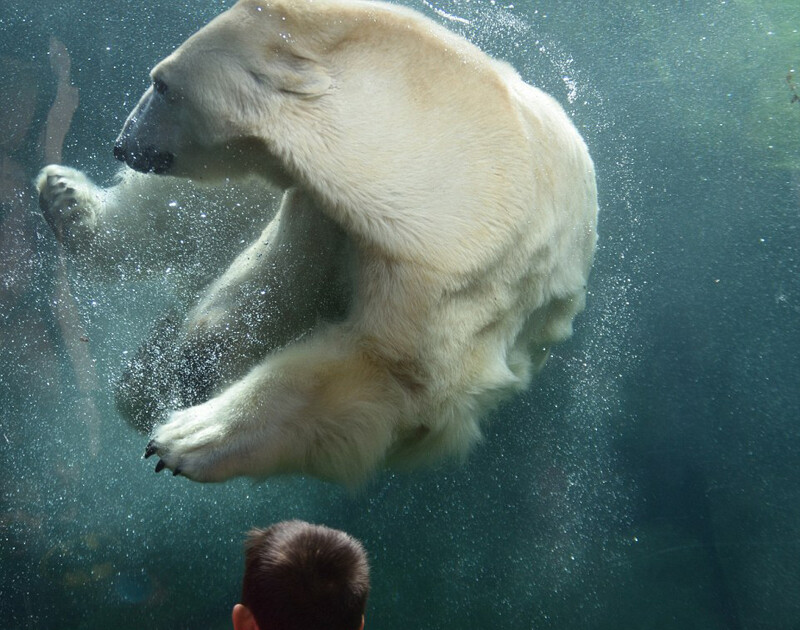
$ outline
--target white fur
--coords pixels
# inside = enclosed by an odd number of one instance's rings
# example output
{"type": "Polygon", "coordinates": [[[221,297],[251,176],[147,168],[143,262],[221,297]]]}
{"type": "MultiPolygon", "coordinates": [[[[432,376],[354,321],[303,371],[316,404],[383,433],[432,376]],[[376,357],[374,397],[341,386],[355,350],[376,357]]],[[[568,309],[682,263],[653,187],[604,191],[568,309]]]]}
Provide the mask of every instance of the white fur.
{"type": "Polygon", "coordinates": [[[47,165],[39,174],[36,180],[42,211],[62,244],[75,255],[74,259],[85,271],[107,280],[119,281],[168,273],[179,282],[187,297],[196,295],[196,290],[224,270],[236,254],[230,247],[241,247],[240,241],[245,233],[248,240],[268,223],[277,208],[276,195],[264,188],[263,182],[241,181],[213,186],[201,186],[189,180],[171,177],[154,177],[123,168],[113,187],[101,188],[93,184],[81,171],[61,165],[47,165]],[[209,245],[212,240],[228,255],[221,254],[209,245]],[[240,212],[233,205],[245,208],[240,212]]]}
{"type": "MultiPolygon", "coordinates": [[[[153,434],[154,449],[169,468],[198,481],[299,472],[356,485],[382,465],[415,465],[465,453],[480,436],[480,418],[505,394],[525,387],[553,344],[570,335],[573,316],[582,309],[596,238],[597,206],[593,165],[581,137],[553,98],[524,83],[509,65],[490,59],[470,43],[409,10],[385,4],[352,0],[243,0],[194,35],[152,71],[153,77],[170,87],[157,108],[143,106],[159,98],[150,88],[132,117],[136,139],[176,156],[171,174],[203,180],[253,174],[288,190],[274,221],[191,311],[184,327],[189,338],[238,339],[245,319],[265,306],[247,294],[255,285],[275,294],[270,303],[282,313],[252,328],[262,354],[227,355],[224,378],[208,401],[176,411],[153,434]],[[352,292],[346,317],[335,322],[336,301],[344,286],[352,292]]],[[[44,209],[53,194],[47,177],[40,181],[44,209]]],[[[145,176],[156,187],[166,180],[145,176]]]]}

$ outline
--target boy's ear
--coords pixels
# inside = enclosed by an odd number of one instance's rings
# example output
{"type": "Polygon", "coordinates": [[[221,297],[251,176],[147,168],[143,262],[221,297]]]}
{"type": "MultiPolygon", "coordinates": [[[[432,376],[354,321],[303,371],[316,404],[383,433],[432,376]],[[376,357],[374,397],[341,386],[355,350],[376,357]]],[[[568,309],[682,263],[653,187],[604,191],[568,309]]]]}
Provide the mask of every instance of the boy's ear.
{"type": "Polygon", "coordinates": [[[232,621],[234,630],[260,630],[251,611],[247,607],[242,604],[236,604],[232,611],[232,621]]]}

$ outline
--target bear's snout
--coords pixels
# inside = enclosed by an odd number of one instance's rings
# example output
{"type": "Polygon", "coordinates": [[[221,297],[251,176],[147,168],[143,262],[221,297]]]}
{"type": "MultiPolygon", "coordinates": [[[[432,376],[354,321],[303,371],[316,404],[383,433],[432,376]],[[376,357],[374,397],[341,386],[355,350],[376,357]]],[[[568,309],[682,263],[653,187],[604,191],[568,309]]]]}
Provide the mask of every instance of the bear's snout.
{"type": "Polygon", "coordinates": [[[115,143],[113,152],[115,158],[126,163],[132,169],[145,173],[166,174],[171,168],[175,160],[175,154],[156,148],[165,146],[171,137],[170,132],[175,126],[172,120],[172,115],[163,98],[155,94],[152,85],[143,95],[127,119],[115,143]]]}
{"type": "Polygon", "coordinates": [[[145,173],[164,174],[168,172],[174,161],[174,156],[172,153],[160,151],[153,146],[139,147],[128,149],[123,141],[118,140],[114,146],[113,152],[116,159],[124,162],[131,168],[137,171],[145,173]]]}

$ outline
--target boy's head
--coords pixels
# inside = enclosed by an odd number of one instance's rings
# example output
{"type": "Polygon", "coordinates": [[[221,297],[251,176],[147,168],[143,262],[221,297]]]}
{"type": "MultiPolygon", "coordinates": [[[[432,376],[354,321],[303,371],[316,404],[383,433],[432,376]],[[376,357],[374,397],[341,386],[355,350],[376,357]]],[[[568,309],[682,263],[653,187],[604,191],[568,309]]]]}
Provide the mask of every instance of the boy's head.
{"type": "Polygon", "coordinates": [[[234,630],[253,628],[263,630],[358,630],[362,627],[369,587],[369,570],[365,551],[359,542],[344,532],[299,521],[285,521],[264,530],[254,529],[249,532],[245,545],[245,568],[241,603],[233,609],[234,630]]]}

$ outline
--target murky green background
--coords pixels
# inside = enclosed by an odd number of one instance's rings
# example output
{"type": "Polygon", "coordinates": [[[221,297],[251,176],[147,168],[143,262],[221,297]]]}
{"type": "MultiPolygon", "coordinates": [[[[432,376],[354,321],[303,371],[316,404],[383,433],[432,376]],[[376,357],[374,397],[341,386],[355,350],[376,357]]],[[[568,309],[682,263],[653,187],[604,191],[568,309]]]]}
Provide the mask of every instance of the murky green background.
{"type": "Polygon", "coordinates": [[[570,111],[596,160],[601,198],[601,238],[587,310],[576,322],[576,336],[558,348],[531,390],[493,413],[486,440],[465,463],[414,474],[382,474],[355,496],[329,484],[298,478],[207,486],[154,473],[140,457],[146,441],[124,425],[113,410],[109,386],[156,316],[173,300],[169,284],[157,279],[106,285],[66,267],[32,196],[31,181],[43,163],[41,133],[56,90],[47,55],[52,36],[64,43],[72,62],[71,77],[81,100],[64,145],[63,161],[108,184],[116,170],[110,145],[147,82],[148,68],[223,8],[227,2],[2,0],[0,12],[0,628],[229,628],[229,609],[237,601],[242,567],[241,540],[248,527],[298,517],[346,529],[363,540],[371,554],[374,586],[367,617],[368,630],[433,629],[795,629],[800,627],[800,259],[800,101],[800,6],[781,0],[691,2],[422,0],[409,3],[515,65],[527,80],[548,90],[570,111]]]}

